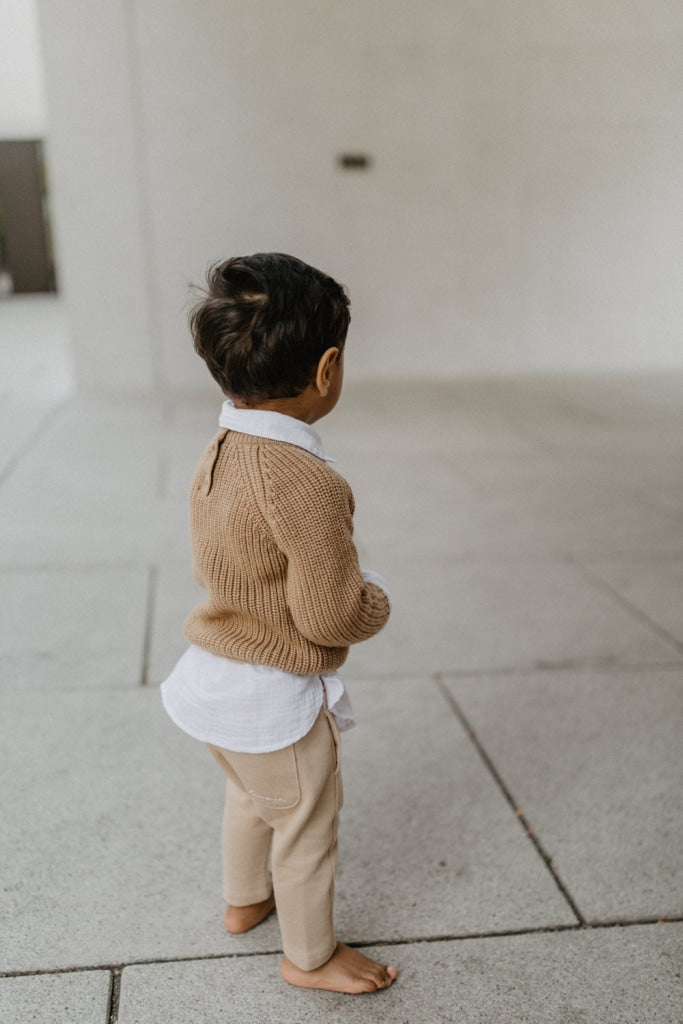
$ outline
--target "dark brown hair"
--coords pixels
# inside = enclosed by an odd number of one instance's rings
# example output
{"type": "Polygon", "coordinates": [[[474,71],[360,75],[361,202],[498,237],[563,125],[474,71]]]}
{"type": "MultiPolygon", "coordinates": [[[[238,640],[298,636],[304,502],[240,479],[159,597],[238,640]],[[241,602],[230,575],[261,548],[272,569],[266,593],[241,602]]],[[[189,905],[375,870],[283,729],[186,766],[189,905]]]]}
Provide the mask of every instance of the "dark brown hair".
{"type": "Polygon", "coordinates": [[[349,300],[344,288],[327,275],[292,256],[274,253],[261,253],[249,256],[233,258],[212,266],[207,274],[207,292],[192,309],[189,318],[195,349],[225,394],[239,399],[293,397],[302,392],[310,382],[321,356],[330,346],[343,349],[350,320],[349,300]]]}

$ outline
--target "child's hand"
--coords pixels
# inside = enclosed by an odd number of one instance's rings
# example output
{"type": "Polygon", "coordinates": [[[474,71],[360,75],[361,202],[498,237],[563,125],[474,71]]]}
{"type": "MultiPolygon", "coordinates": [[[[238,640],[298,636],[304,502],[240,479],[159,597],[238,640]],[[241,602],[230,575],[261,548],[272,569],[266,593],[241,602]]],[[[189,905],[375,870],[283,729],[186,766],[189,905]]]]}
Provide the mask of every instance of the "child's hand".
{"type": "Polygon", "coordinates": [[[390,594],[386,583],[381,575],[371,570],[361,570],[362,577],[364,582],[368,582],[376,585],[382,589],[388,599],[390,610],[392,605],[391,595],[390,594]]]}

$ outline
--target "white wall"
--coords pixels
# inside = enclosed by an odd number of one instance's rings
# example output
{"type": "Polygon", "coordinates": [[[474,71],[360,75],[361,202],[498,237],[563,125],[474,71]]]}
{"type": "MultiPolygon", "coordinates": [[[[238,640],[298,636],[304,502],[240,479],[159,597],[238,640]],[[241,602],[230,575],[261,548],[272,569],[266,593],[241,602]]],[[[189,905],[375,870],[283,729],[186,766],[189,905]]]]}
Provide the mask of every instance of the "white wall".
{"type": "Polygon", "coordinates": [[[0,0],[0,139],[31,139],[44,137],[46,124],[44,85],[38,38],[37,16],[34,0],[0,0]]]}
{"type": "Polygon", "coordinates": [[[136,114],[140,101],[125,0],[39,0],[47,89],[49,127],[47,145],[59,285],[67,304],[77,377],[83,389],[141,392],[151,392],[159,383],[154,350],[149,275],[157,255],[148,251],[147,206],[142,188],[136,114]]]}
{"type": "MultiPolygon", "coordinates": [[[[51,112],[55,167],[59,164],[62,198],[77,181],[90,219],[70,229],[73,212],[62,209],[62,230],[72,236],[73,308],[93,305],[98,282],[108,293],[122,351],[134,312],[157,386],[179,388],[202,384],[205,372],[188,342],[183,309],[188,281],[200,279],[209,260],[265,248],[292,252],[340,277],[350,288],[354,310],[348,375],[422,376],[682,365],[683,292],[680,287],[683,147],[683,6],[679,0],[428,0],[249,0],[41,0],[46,33],[49,93],[60,94],[51,112]],[[99,197],[115,172],[121,177],[119,213],[131,242],[131,259],[122,265],[126,246],[77,253],[77,241],[98,234],[99,197]],[[370,173],[342,174],[335,166],[336,155],[347,150],[368,152],[375,162],[370,173]],[[107,158],[81,171],[95,145],[105,147],[107,158]],[[145,287],[130,309],[131,274],[145,287]],[[91,295],[80,286],[79,261],[87,264],[91,295]],[[89,115],[77,111],[82,91],[89,93],[89,115]]],[[[104,385],[93,359],[81,376],[86,384],[104,385]]],[[[85,346],[103,348],[96,329],[85,346]]]]}

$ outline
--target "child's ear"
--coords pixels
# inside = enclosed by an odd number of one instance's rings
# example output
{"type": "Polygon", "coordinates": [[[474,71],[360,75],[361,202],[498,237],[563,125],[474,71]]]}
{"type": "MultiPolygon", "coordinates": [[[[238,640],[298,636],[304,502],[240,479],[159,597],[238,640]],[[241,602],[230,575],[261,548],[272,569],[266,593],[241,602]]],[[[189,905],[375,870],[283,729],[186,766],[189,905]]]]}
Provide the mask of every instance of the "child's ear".
{"type": "Polygon", "coordinates": [[[339,358],[339,348],[335,347],[331,347],[325,351],[319,361],[316,374],[316,388],[322,397],[326,397],[330,387],[333,369],[339,358]]]}

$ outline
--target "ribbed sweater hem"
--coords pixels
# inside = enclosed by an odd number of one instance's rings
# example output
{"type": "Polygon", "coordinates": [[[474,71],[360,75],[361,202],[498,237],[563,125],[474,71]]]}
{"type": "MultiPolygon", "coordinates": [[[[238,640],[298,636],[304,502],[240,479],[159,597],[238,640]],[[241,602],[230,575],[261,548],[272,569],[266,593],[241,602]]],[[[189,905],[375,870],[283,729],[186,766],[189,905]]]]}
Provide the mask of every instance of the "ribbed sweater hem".
{"type": "Polygon", "coordinates": [[[216,640],[215,631],[205,631],[198,627],[187,626],[183,629],[185,637],[188,641],[229,660],[251,664],[263,665],[298,675],[317,675],[338,670],[346,660],[349,648],[327,648],[315,647],[310,650],[292,647],[291,641],[280,641],[275,637],[272,644],[267,646],[216,640]]]}

